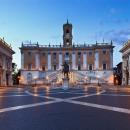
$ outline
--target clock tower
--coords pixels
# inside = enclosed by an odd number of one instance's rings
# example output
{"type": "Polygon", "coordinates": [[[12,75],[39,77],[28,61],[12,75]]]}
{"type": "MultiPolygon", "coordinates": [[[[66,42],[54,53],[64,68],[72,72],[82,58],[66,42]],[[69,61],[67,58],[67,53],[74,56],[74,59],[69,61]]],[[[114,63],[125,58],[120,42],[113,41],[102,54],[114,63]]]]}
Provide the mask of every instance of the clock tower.
{"type": "Polygon", "coordinates": [[[67,19],[67,23],[63,25],[63,45],[66,47],[72,46],[72,37],[73,39],[72,32],[72,24],[69,23],[67,19]]]}

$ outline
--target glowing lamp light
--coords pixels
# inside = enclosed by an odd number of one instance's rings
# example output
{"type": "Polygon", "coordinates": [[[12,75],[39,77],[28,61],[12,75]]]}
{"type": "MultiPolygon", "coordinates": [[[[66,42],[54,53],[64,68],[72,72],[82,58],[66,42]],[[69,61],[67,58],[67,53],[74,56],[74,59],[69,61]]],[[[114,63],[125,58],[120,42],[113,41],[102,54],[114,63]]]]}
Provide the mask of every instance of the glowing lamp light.
{"type": "Polygon", "coordinates": [[[50,77],[46,76],[46,79],[49,80],[49,78],[50,77]]]}

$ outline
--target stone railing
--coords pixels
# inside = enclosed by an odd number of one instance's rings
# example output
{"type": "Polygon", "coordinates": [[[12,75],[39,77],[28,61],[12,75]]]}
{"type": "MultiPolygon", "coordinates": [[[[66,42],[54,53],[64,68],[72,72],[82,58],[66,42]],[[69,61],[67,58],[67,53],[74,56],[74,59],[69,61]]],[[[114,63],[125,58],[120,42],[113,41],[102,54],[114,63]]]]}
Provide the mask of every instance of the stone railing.
{"type": "Polygon", "coordinates": [[[0,37],[0,42],[3,42],[1,43],[5,45],[5,46],[10,48],[11,49],[12,49],[11,45],[7,44],[4,40],[4,37],[2,40],[0,37]]]}
{"type": "Polygon", "coordinates": [[[49,45],[51,44],[47,45],[40,45],[37,43],[31,43],[27,44],[26,42],[26,44],[22,43],[22,47],[33,47],[46,48],[67,48],[71,47],[76,48],[82,48],[87,47],[85,48],[97,46],[111,45],[113,44],[110,43],[103,43],[89,44],[85,44],[87,43],[81,44],[74,44],[74,42],[72,46],[66,46],[59,44],[61,45],[49,45]]]}

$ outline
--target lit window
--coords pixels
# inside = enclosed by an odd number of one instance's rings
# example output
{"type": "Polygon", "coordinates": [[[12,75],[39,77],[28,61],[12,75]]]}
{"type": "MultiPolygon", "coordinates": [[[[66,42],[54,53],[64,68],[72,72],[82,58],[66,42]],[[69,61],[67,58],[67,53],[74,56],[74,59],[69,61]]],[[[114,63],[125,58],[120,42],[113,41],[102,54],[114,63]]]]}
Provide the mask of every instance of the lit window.
{"type": "Polygon", "coordinates": [[[27,80],[28,82],[32,80],[32,75],[33,74],[29,73],[27,75],[27,80]]]}

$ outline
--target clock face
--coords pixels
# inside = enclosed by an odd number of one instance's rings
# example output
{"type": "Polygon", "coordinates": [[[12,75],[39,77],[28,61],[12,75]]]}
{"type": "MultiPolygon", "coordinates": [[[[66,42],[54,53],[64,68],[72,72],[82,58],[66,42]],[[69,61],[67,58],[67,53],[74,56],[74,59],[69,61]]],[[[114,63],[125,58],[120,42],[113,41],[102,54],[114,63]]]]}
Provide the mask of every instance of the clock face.
{"type": "Polygon", "coordinates": [[[69,42],[65,43],[68,45],[69,45],[69,42]]]}

